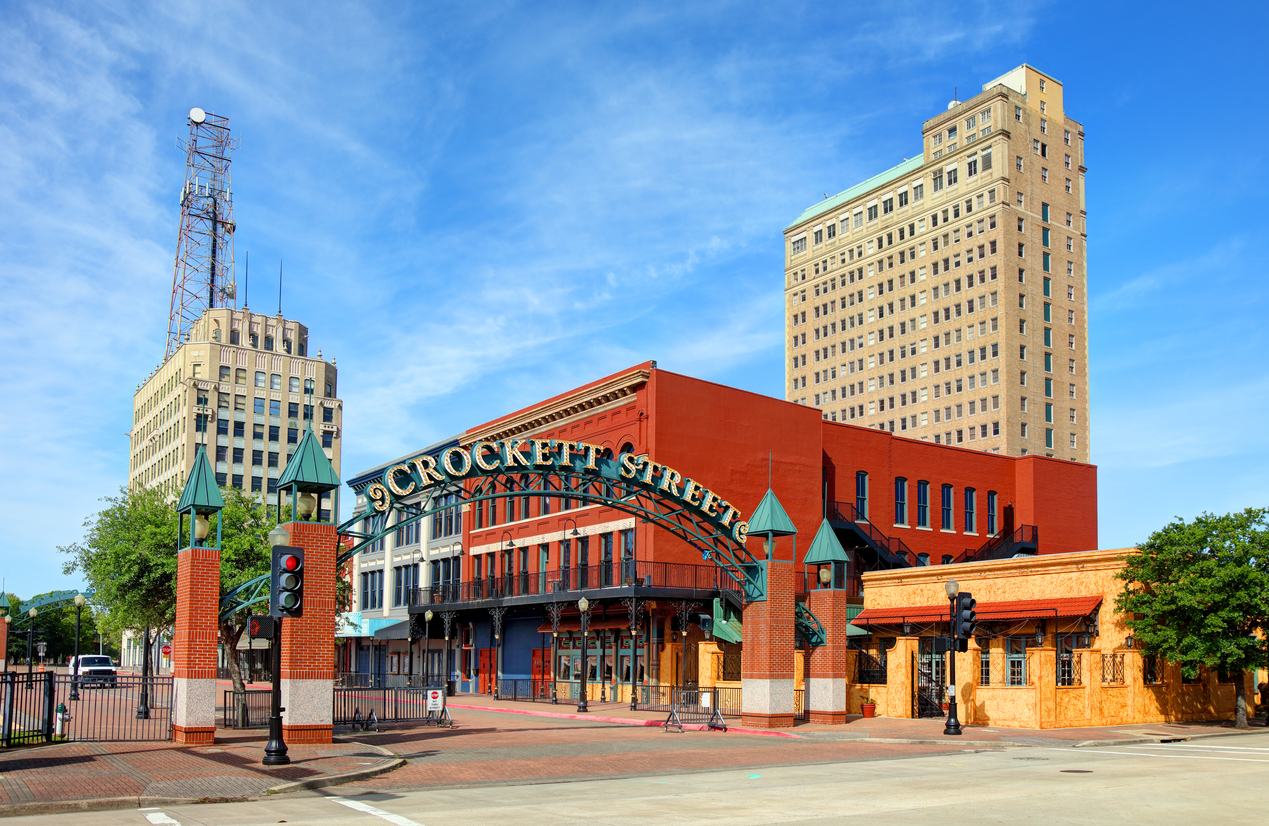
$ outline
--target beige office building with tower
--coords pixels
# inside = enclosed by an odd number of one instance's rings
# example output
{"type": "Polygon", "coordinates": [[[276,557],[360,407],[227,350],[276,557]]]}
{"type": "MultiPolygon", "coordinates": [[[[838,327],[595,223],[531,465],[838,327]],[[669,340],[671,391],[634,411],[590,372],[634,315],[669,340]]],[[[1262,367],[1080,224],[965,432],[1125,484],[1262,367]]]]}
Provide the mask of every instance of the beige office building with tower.
{"type": "MultiPolygon", "coordinates": [[[[307,327],[292,320],[230,308],[206,309],[178,349],[139,386],[134,397],[134,419],[130,437],[129,488],[166,486],[179,495],[200,442],[204,444],[219,484],[262,495],[275,492],[276,482],[311,418],[313,428],[337,474],[340,469],[342,412],[335,363],[311,355],[307,327]],[[311,400],[306,391],[306,381],[313,381],[311,400]]],[[[329,500],[324,496],[321,507],[329,508],[329,500]]]]}
{"type": "Polygon", "coordinates": [[[1087,339],[1087,239],[1083,127],[1065,115],[1062,84],[1025,64],[983,86],[983,92],[923,123],[923,153],[807,209],[785,231],[786,399],[822,409],[825,419],[882,429],[906,437],[1011,455],[1033,454],[1089,462],[1087,339]]]}

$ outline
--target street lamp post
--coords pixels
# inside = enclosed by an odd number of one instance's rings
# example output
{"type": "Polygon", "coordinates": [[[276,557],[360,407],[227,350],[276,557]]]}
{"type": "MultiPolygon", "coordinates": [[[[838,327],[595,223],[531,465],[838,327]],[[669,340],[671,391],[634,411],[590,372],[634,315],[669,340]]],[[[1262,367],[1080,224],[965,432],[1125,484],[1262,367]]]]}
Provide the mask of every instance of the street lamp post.
{"type": "Polygon", "coordinates": [[[945,735],[962,735],[962,729],[957,716],[956,683],[956,612],[957,596],[960,585],[953,579],[945,583],[945,592],[948,596],[950,605],[949,616],[949,640],[951,644],[949,654],[950,659],[949,670],[949,712],[944,732],[945,735]]]}
{"type": "Polygon", "coordinates": [[[35,626],[35,619],[38,613],[37,609],[33,607],[28,610],[29,623],[28,630],[27,661],[28,659],[28,688],[30,687],[33,676],[33,641],[35,626]]]}
{"type": "Polygon", "coordinates": [[[425,625],[425,645],[423,657],[424,665],[424,681],[425,687],[430,687],[430,623],[434,616],[433,611],[429,609],[424,613],[425,625]]]}
{"type": "MultiPolygon", "coordinates": [[[[268,766],[286,765],[291,762],[284,739],[282,724],[281,689],[281,633],[282,617],[276,617],[272,642],[271,713],[269,720],[269,739],[265,747],[262,764],[268,766]]],[[[289,531],[279,524],[268,533],[269,546],[289,545],[291,539],[289,531]]]]}
{"type": "Polygon", "coordinates": [[[74,599],[76,610],[76,617],[73,674],[70,693],[68,699],[74,701],[79,701],[79,676],[80,672],[79,649],[81,629],[81,617],[82,609],[86,601],[83,594],[77,594],[74,599]]]}
{"type": "Polygon", "coordinates": [[[135,711],[136,719],[150,719],[149,696],[149,675],[151,659],[151,649],[150,628],[147,624],[143,631],[142,674],[138,705],[135,711]]]}
{"type": "Polygon", "coordinates": [[[588,712],[587,694],[589,663],[587,634],[590,604],[588,598],[582,597],[578,603],[581,618],[582,658],[581,674],[577,710],[580,714],[588,712]]]}

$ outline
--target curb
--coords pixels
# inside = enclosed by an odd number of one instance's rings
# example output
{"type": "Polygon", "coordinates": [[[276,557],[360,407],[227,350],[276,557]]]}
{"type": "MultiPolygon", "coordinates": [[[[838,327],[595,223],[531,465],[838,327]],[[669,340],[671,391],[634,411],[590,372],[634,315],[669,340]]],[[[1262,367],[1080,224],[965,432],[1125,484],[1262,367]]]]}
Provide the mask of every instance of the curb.
{"type": "Polygon", "coordinates": [[[242,802],[252,799],[247,797],[166,798],[157,797],[130,796],[120,797],[60,801],[17,803],[0,806],[0,818],[26,816],[65,814],[83,812],[178,806],[205,803],[219,803],[242,802]]]}
{"type": "Polygon", "coordinates": [[[346,738],[332,738],[347,743],[354,743],[358,746],[373,750],[380,754],[391,758],[369,767],[297,781],[286,782],[266,789],[262,794],[269,795],[285,794],[308,790],[313,790],[371,778],[390,772],[404,765],[409,761],[405,758],[399,757],[389,750],[380,746],[346,738]]]}
{"type": "Polygon", "coordinates": [[[1083,741],[1072,746],[1073,748],[1108,747],[1138,744],[1183,742],[1208,738],[1259,733],[1264,734],[1263,730],[1258,731],[1250,728],[1241,730],[1232,729],[1215,732],[1199,732],[1184,734],[1179,733],[1175,736],[1157,735],[1083,741]]]}
{"type": "MultiPolygon", "coordinates": [[[[450,708],[561,719],[567,719],[642,727],[662,727],[664,723],[654,720],[643,720],[628,718],[576,714],[520,709],[513,709],[449,703],[450,708]]],[[[775,730],[756,729],[733,727],[729,725],[726,731],[743,734],[803,739],[801,735],[775,730]]],[[[685,724],[682,729],[693,731],[704,731],[709,730],[708,726],[701,724],[685,724]]]]}

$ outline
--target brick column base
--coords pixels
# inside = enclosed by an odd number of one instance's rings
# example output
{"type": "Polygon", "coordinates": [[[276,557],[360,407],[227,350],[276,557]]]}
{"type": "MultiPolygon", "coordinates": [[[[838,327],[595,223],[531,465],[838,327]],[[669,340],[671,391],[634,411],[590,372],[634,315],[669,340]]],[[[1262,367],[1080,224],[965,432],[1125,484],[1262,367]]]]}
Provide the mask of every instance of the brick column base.
{"type": "Polygon", "coordinates": [[[788,560],[766,559],[767,590],[765,600],[748,603],[744,608],[743,621],[745,640],[742,653],[742,725],[758,728],[788,728],[794,725],[794,596],[792,562],[788,560]]]}
{"type": "Polygon", "coordinates": [[[216,723],[216,677],[218,634],[220,551],[214,548],[194,547],[178,551],[176,622],[172,640],[173,702],[171,713],[173,740],[178,743],[205,745],[214,743],[216,723]]]}
{"type": "Polygon", "coordinates": [[[808,649],[808,671],[806,701],[809,722],[840,725],[846,722],[849,696],[847,680],[847,630],[849,623],[847,617],[848,600],[845,591],[818,589],[808,593],[807,606],[824,627],[826,634],[826,643],[808,649]]]}
{"type": "Polygon", "coordinates": [[[334,661],[336,536],[334,525],[306,522],[291,522],[285,526],[291,535],[291,544],[305,549],[304,604],[303,617],[282,619],[280,685],[283,714],[283,734],[287,742],[312,744],[332,742],[334,661]]]}

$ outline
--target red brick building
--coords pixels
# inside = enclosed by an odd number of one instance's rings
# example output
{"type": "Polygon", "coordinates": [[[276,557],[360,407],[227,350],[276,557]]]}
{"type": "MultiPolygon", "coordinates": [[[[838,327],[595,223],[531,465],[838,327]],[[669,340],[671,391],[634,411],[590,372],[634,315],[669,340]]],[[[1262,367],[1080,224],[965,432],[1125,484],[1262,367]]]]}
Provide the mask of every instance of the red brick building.
{"type": "MultiPolygon", "coordinates": [[[[647,362],[470,429],[458,438],[462,448],[527,439],[589,444],[603,457],[642,456],[706,487],[748,519],[770,486],[799,533],[774,540],[772,580],[792,580],[792,594],[773,594],[772,604],[804,600],[808,582],[801,561],[825,518],[849,558],[847,596],[858,612],[864,571],[1093,549],[1097,546],[1096,467],[1037,456],[1009,457],[904,438],[887,432],[823,420],[815,409],[657,369],[647,362]]],[[[453,625],[454,667],[460,690],[513,693],[555,691],[561,699],[575,697],[582,668],[578,598],[589,599],[588,695],[626,699],[633,684],[641,702],[656,703],[660,686],[738,680],[736,653],[751,651],[745,670],[751,673],[760,629],[741,618],[742,590],[690,542],[607,503],[587,504],[563,490],[523,489],[512,475],[491,481],[505,497],[464,504],[462,587],[423,585],[411,613],[446,610],[453,625]],[[719,674],[698,674],[704,618],[721,649],[719,674]],[[639,614],[632,629],[630,599],[639,614]]],[[[759,646],[791,670],[794,641],[759,646]]],[[[764,540],[754,535],[746,543],[754,558],[764,558],[764,540]]]]}

